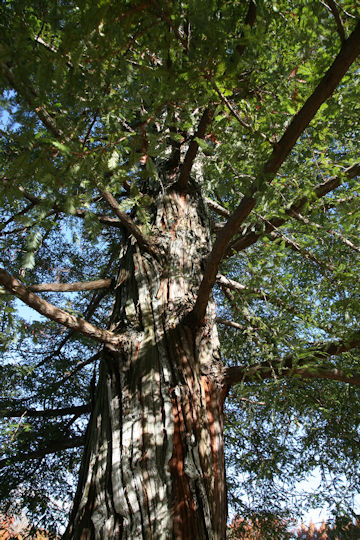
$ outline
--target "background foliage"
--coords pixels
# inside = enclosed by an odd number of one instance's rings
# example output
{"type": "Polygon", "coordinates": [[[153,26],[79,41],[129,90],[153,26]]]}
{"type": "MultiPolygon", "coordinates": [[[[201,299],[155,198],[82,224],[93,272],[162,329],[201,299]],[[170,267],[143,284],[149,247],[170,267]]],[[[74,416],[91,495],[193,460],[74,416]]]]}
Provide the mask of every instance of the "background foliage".
{"type": "MultiPolygon", "coordinates": [[[[251,2],[206,0],[179,2],[150,0],[143,3],[82,0],[57,2],[9,0],[1,3],[0,32],[1,144],[1,265],[25,284],[82,281],[115,276],[122,235],[122,224],[108,225],[115,218],[98,192],[99,184],[115,195],[123,211],[130,213],[145,232],[150,230],[151,199],[140,194],[147,181],[162,182],[158,173],[177,152],[184,153],[206,107],[213,109],[213,122],[200,146],[193,172],[203,193],[231,213],[256,182],[277,141],[325,73],[360,16],[356,2],[284,1],[256,1],[256,23],[245,24],[251,2]]],[[[255,195],[257,204],[239,232],[239,238],[257,237],[255,242],[224,260],[220,272],[243,285],[242,291],[215,290],[219,316],[239,326],[221,326],[222,355],[227,364],[249,366],[263,362],[276,366],[269,381],[258,377],[233,387],[226,406],[226,432],[230,507],[244,516],[285,516],[325,503],[336,516],[353,514],[353,498],[359,487],[359,388],[339,381],[282,377],[280,360],[289,357],[310,368],[320,360],[313,353],[319,342],[350,341],[359,329],[359,181],[344,172],[358,160],[360,90],[359,65],[355,63],[299,139],[271,185],[260,185],[255,195]],[[315,470],[321,479],[310,497],[296,496],[298,483],[315,470]],[[313,188],[332,177],[340,178],[339,187],[318,198],[313,188]],[[300,216],[289,215],[286,209],[303,199],[300,216]],[[268,223],[283,219],[280,226],[268,230],[268,223]]],[[[28,514],[50,527],[66,516],[58,501],[71,501],[80,453],[78,446],[54,452],[69,440],[80,446],[88,415],[77,412],[63,416],[29,416],[25,411],[92,404],[99,345],[48,320],[31,319],[14,297],[1,294],[1,445],[0,476],[2,509],[27,507],[28,514]]],[[[107,290],[66,294],[46,293],[43,297],[73,314],[83,316],[97,326],[105,327],[112,297],[107,290]]],[[[353,349],[325,359],[328,370],[336,368],[349,375],[360,371],[360,354],[353,349]]],[[[219,216],[210,209],[209,216],[219,228],[219,216]]]]}

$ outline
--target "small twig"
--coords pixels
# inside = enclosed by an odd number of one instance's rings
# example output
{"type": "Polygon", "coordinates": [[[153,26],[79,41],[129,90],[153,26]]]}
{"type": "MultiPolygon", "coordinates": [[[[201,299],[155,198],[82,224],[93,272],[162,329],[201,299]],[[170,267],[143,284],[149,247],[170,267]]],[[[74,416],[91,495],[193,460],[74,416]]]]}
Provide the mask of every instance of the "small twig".
{"type": "Polygon", "coordinates": [[[88,129],[83,142],[82,144],[82,148],[83,150],[85,146],[95,123],[96,122],[99,111],[99,109],[97,109],[95,113],[94,117],[88,129]]]}
{"type": "Polygon", "coordinates": [[[216,317],[216,322],[219,324],[223,325],[244,331],[248,329],[247,326],[235,322],[230,320],[226,320],[226,319],[220,317],[216,317]]]}
{"type": "Polygon", "coordinates": [[[72,377],[79,371],[85,367],[89,364],[94,362],[99,359],[101,353],[99,352],[87,359],[81,362],[78,362],[74,368],[63,377],[60,381],[56,383],[55,388],[56,389],[63,385],[64,383],[72,377]]]}
{"type": "Polygon", "coordinates": [[[244,121],[235,110],[227,98],[222,93],[219,89],[215,82],[213,82],[212,85],[216,92],[219,96],[221,100],[226,106],[235,119],[240,123],[240,125],[244,127],[245,129],[250,130],[252,129],[251,126],[244,121]]]}
{"type": "Polygon", "coordinates": [[[230,216],[230,212],[224,208],[219,204],[212,200],[208,198],[205,198],[205,202],[209,208],[218,214],[224,217],[228,217],[230,216]]]}
{"type": "Polygon", "coordinates": [[[360,248],[354,244],[341,234],[336,231],[332,229],[329,229],[314,222],[301,215],[300,213],[293,211],[289,214],[293,217],[298,221],[315,228],[319,230],[322,230],[326,233],[334,237],[338,238],[341,242],[349,247],[356,252],[360,253],[360,248]]]}

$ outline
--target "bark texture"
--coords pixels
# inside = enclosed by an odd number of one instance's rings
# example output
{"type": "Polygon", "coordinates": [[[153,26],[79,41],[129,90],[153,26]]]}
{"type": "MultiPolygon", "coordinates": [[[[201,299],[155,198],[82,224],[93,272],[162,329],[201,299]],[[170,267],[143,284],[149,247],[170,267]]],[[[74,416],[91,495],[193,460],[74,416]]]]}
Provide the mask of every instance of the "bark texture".
{"type": "Polygon", "coordinates": [[[219,346],[215,322],[215,305],[210,300],[203,326],[196,329],[185,325],[185,316],[194,304],[203,273],[204,259],[210,250],[207,217],[201,195],[193,185],[186,195],[169,190],[158,195],[153,208],[152,240],[163,255],[159,258],[143,252],[136,241],[129,237],[120,259],[119,284],[115,289],[114,307],[110,320],[110,330],[125,337],[122,348],[105,348],[101,364],[96,401],[89,425],[78,489],[70,522],[64,538],[99,539],[220,539],[225,537],[226,507],[224,479],[222,408],[222,366],[219,356],[219,346]],[[129,275],[126,281],[120,279],[125,271],[129,275]]]}

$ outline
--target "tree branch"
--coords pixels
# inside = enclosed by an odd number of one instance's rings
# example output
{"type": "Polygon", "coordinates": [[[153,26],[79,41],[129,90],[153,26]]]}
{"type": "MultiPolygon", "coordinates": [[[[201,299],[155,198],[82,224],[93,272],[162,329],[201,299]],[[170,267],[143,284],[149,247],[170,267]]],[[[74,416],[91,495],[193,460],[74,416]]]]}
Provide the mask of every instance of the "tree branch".
{"type": "Polygon", "coordinates": [[[301,360],[291,355],[287,356],[276,364],[263,363],[251,366],[241,365],[243,366],[229,367],[225,369],[224,384],[227,386],[244,382],[256,381],[258,379],[265,379],[275,377],[286,377],[294,375],[300,375],[305,378],[323,378],[341,381],[360,386],[360,374],[348,375],[344,372],[336,368],[332,368],[322,365],[310,365],[315,359],[323,361],[331,356],[338,355],[351,350],[360,348],[360,332],[357,332],[348,340],[319,344],[308,350],[308,357],[305,359],[303,353],[301,360]]]}
{"type": "Polygon", "coordinates": [[[5,64],[1,63],[0,68],[6,78],[15,91],[20,95],[36,114],[46,128],[58,139],[65,141],[69,140],[58,127],[54,118],[49,113],[43,105],[36,106],[33,99],[37,97],[37,91],[29,85],[28,87],[22,88],[23,84],[17,84],[16,80],[13,73],[5,64]]]}
{"type": "Polygon", "coordinates": [[[320,82],[317,87],[293,119],[274,149],[272,154],[264,169],[265,174],[274,175],[279,169],[300,136],[309,124],[321,106],[331,95],[352,64],[360,54],[360,23],[359,21],[353,32],[343,44],[339,53],[325,75],[320,82]]]}
{"type": "Polygon", "coordinates": [[[133,235],[143,249],[156,258],[160,255],[157,249],[143,234],[140,229],[127,214],[120,209],[119,205],[113,195],[99,187],[98,188],[99,192],[115,213],[123,225],[128,231],[129,233],[133,235]]]}
{"type": "MultiPolygon", "coordinates": [[[[249,27],[252,28],[255,22],[256,18],[256,4],[252,1],[254,0],[250,0],[247,14],[245,20],[245,25],[251,26],[249,27]]],[[[245,43],[236,46],[236,52],[237,52],[239,56],[241,56],[245,49],[246,45],[245,43]]],[[[241,38],[245,35],[242,33],[241,38]]]]}
{"type": "Polygon", "coordinates": [[[29,211],[35,206],[33,205],[35,204],[31,203],[18,212],[14,214],[4,222],[0,224],[0,230],[3,230],[6,226],[12,222],[18,217],[25,214],[29,211]]]}
{"type": "Polygon", "coordinates": [[[302,256],[305,260],[310,261],[316,264],[319,268],[323,268],[331,272],[337,271],[336,270],[335,266],[321,260],[309,250],[303,247],[292,237],[292,238],[288,235],[286,235],[276,227],[272,227],[274,228],[270,234],[270,239],[274,240],[278,239],[282,239],[286,247],[288,247],[294,251],[302,256]]]}
{"type": "MultiPolygon", "coordinates": [[[[93,214],[99,221],[101,223],[105,225],[121,228],[125,225],[119,220],[105,215],[93,214]]],[[[25,190],[22,186],[18,186],[19,191],[22,193],[25,198],[35,205],[41,204],[45,202],[42,198],[37,197],[25,190]]],[[[86,215],[89,215],[90,213],[76,208],[74,216],[85,220],[86,215]]],[[[55,212],[68,213],[62,207],[56,204],[52,204],[51,207],[55,212]]],[[[7,182],[10,180],[2,178],[3,181],[7,182]]]]}
{"type": "Polygon", "coordinates": [[[341,234],[336,231],[332,229],[327,229],[327,228],[316,223],[308,219],[299,213],[294,211],[289,215],[298,221],[315,228],[319,230],[323,230],[326,233],[334,237],[339,239],[342,243],[346,245],[353,250],[360,253],[360,248],[354,244],[341,234]]]}
{"type": "Polygon", "coordinates": [[[203,323],[210,293],[214,284],[220,263],[226,251],[228,244],[243,222],[253,209],[256,203],[255,195],[264,185],[272,180],[301,135],[326,99],[330,96],[360,52],[360,21],[350,36],[344,43],[331,66],[314,91],[297,114],[296,114],[280,140],[274,147],[272,154],[263,168],[262,172],[249,189],[249,194],[242,199],[238,207],[230,217],[225,225],[216,238],[213,248],[208,258],[202,281],[199,288],[197,299],[192,311],[187,318],[188,324],[197,326],[203,323]]]}
{"type": "MultiPolygon", "coordinates": [[[[101,301],[106,295],[107,290],[101,290],[100,292],[94,293],[92,295],[89,303],[84,313],[84,318],[88,319],[90,320],[92,316],[95,312],[101,301]]],[[[62,348],[74,334],[75,332],[74,330],[70,330],[65,336],[60,343],[56,350],[47,356],[34,367],[39,368],[54,357],[55,355],[60,354],[62,348]]],[[[110,271],[115,257],[115,252],[110,257],[110,258],[104,270],[103,275],[107,275],[110,271]]],[[[124,275],[124,279],[128,279],[126,275],[124,275]]]]}
{"type": "Polygon", "coordinates": [[[360,374],[350,375],[336,368],[328,369],[320,366],[309,369],[304,368],[288,369],[280,369],[265,367],[261,367],[260,365],[255,367],[246,369],[246,366],[241,366],[226,368],[225,370],[224,385],[230,387],[236,384],[247,382],[253,382],[259,379],[263,380],[271,378],[275,376],[279,378],[291,377],[297,375],[305,379],[309,378],[334,380],[347,383],[356,386],[360,386],[360,374]]]}
{"type": "Polygon", "coordinates": [[[0,268],[0,284],[30,307],[34,309],[44,316],[66,327],[83,334],[102,343],[111,344],[118,347],[121,343],[121,337],[109,331],[98,328],[85,320],[74,316],[46,301],[30,291],[15,278],[9,274],[6,270],[0,268]]]}
{"type": "Polygon", "coordinates": [[[327,0],[327,2],[325,2],[321,0],[321,3],[329,9],[333,15],[335,19],[339,36],[342,43],[346,40],[346,37],[342,21],[338,9],[334,0],[327,0]]]}
{"type": "MultiPolygon", "coordinates": [[[[123,223],[118,219],[106,215],[96,214],[94,212],[93,216],[101,223],[105,225],[120,228],[124,227],[123,223]]],[[[46,201],[39,197],[35,196],[27,191],[21,186],[17,186],[17,188],[22,195],[34,205],[38,205],[42,204],[46,201]]],[[[88,215],[91,215],[91,212],[83,211],[85,210],[76,209],[74,215],[76,217],[83,219],[88,215]]],[[[57,204],[51,204],[52,211],[61,213],[68,214],[65,209],[57,204]]],[[[10,183],[10,179],[4,177],[0,177],[1,181],[6,184],[10,183]]],[[[18,231],[10,231],[13,233],[18,231]]],[[[51,213],[47,214],[51,216],[51,213]]]]}
{"type": "Polygon", "coordinates": [[[224,217],[228,217],[230,216],[230,212],[224,208],[219,204],[212,200],[208,198],[205,198],[205,202],[210,209],[212,210],[216,213],[224,217]]]}
{"type": "Polygon", "coordinates": [[[280,299],[276,297],[270,296],[264,291],[260,289],[247,287],[242,284],[231,279],[221,274],[217,274],[216,278],[216,282],[222,287],[229,289],[242,294],[249,294],[254,295],[260,298],[266,302],[268,302],[296,315],[297,314],[294,308],[286,303],[280,299]]]}
{"type": "Polygon", "coordinates": [[[223,103],[224,103],[234,118],[238,121],[241,126],[248,130],[251,129],[251,125],[248,124],[243,120],[227,98],[222,93],[219,89],[215,82],[213,82],[213,87],[223,103]]]}
{"type": "MultiPolygon", "coordinates": [[[[229,247],[226,254],[230,256],[236,251],[241,251],[256,243],[259,238],[275,229],[273,227],[280,227],[286,222],[288,218],[280,217],[278,218],[274,218],[267,223],[264,229],[259,232],[254,231],[246,234],[241,237],[236,239],[229,247]]],[[[334,176],[315,186],[313,192],[317,199],[320,199],[341,185],[343,176],[334,176]]],[[[284,210],[289,217],[295,212],[296,213],[300,212],[309,199],[308,197],[302,197],[296,201],[287,209],[284,210]]],[[[356,177],[360,172],[360,163],[357,163],[344,170],[343,174],[349,179],[356,177]]]]}
{"type": "Polygon", "coordinates": [[[200,120],[197,130],[193,136],[181,167],[179,178],[176,184],[176,188],[181,192],[186,191],[187,184],[190,176],[192,167],[198,151],[199,145],[195,138],[204,139],[208,125],[212,122],[213,114],[213,110],[209,108],[206,108],[200,120]]]}
{"type": "Polygon", "coordinates": [[[111,288],[113,281],[112,279],[102,279],[86,282],[60,283],[51,283],[35,284],[28,287],[28,290],[34,292],[46,292],[50,291],[57,292],[70,292],[83,291],[103,289],[107,289],[111,288]]]}
{"type": "Polygon", "coordinates": [[[247,329],[248,329],[247,326],[235,322],[230,320],[226,320],[226,319],[220,317],[216,317],[216,322],[219,324],[223,325],[237,329],[244,331],[247,329]]]}
{"type": "Polygon", "coordinates": [[[74,375],[83,368],[87,365],[98,360],[100,356],[100,352],[96,353],[96,354],[85,360],[77,363],[74,368],[63,377],[60,381],[56,382],[55,388],[57,389],[61,386],[74,375]]]}
{"type": "Polygon", "coordinates": [[[30,417],[34,418],[39,417],[43,418],[60,416],[79,415],[85,414],[90,412],[90,405],[86,405],[69,407],[57,409],[49,409],[41,410],[29,409],[25,408],[18,410],[12,410],[8,408],[0,409],[0,418],[30,417]]]}
{"type": "Polygon", "coordinates": [[[360,198],[359,196],[351,196],[347,197],[342,197],[335,199],[329,200],[329,202],[324,202],[322,206],[323,210],[329,210],[335,208],[339,205],[346,205],[355,202],[359,202],[360,198]]]}
{"type": "Polygon", "coordinates": [[[44,457],[49,454],[56,453],[67,449],[76,448],[85,445],[85,436],[78,436],[67,440],[50,441],[48,445],[44,448],[40,448],[31,452],[6,458],[0,460],[0,469],[1,469],[7,466],[11,466],[14,463],[19,463],[30,460],[35,459],[40,459],[44,457]]]}
{"type": "Polygon", "coordinates": [[[165,1],[164,11],[162,8],[162,2],[159,3],[157,0],[149,0],[149,3],[155,6],[157,15],[159,15],[162,21],[166,23],[172,30],[174,34],[177,39],[181,44],[183,48],[187,53],[188,49],[188,44],[187,42],[180,33],[177,27],[174,23],[172,19],[169,7],[165,1]]]}

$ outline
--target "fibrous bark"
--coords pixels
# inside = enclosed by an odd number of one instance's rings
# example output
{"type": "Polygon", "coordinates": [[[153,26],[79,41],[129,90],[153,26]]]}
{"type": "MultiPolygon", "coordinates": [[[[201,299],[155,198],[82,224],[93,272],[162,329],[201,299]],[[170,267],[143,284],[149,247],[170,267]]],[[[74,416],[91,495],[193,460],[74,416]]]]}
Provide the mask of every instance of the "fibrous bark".
{"type": "Polygon", "coordinates": [[[141,246],[130,236],[120,256],[119,284],[115,289],[114,305],[110,320],[110,331],[122,335],[122,347],[105,347],[101,364],[97,394],[89,425],[78,489],[70,522],[64,538],[169,539],[220,539],[225,537],[226,511],[222,423],[222,371],[216,327],[214,302],[210,300],[203,326],[195,329],[186,325],[186,315],[194,305],[203,270],[203,262],[210,249],[208,220],[200,192],[192,185],[187,194],[180,194],[170,188],[158,194],[153,208],[152,239],[163,256],[155,258],[141,251],[141,246]],[[129,276],[126,281],[120,280],[124,270],[129,276]]]}

